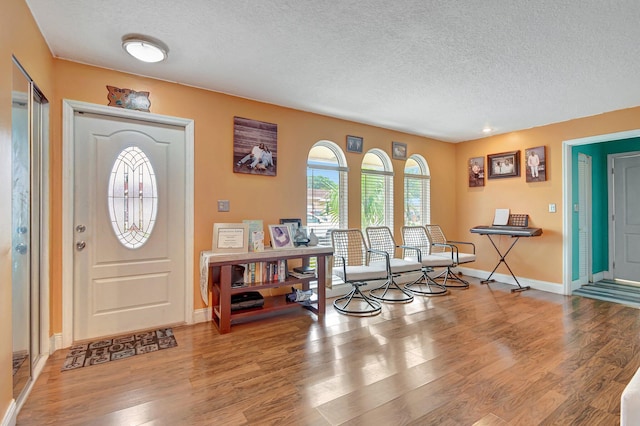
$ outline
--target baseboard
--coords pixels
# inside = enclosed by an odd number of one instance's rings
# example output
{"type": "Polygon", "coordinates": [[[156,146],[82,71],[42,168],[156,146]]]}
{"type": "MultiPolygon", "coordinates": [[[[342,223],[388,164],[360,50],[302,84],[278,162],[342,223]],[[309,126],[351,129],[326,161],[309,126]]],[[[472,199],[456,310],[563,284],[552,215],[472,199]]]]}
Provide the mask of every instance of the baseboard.
{"type": "Polygon", "coordinates": [[[212,316],[212,312],[211,307],[207,307],[202,309],[194,310],[192,317],[194,325],[196,323],[198,323],[205,322],[211,320],[212,316]]]}
{"type": "Polygon", "coordinates": [[[49,344],[49,355],[51,355],[56,351],[59,349],[62,349],[62,333],[57,333],[51,336],[50,335],[49,344]]]}
{"type": "Polygon", "coordinates": [[[1,425],[4,426],[14,426],[16,425],[17,417],[17,409],[15,399],[12,399],[3,417],[1,425]]]}
{"type": "MultiPolygon", "coordinates": [[[[535,289],[557,294],[563,294],[563,285],[559,283],[548,282],[519,277],[518,280],[523,287],[528,286],[535,289]]],[[[466,275],[481,279],[484,279],[489,276],[490,272],[486,271],[462,267],[456,267],[455,269],[466,275]]],[[[517,284],[511,275],[498,273],[494,273],[492,278],[499,282],[517,286],[517,284]]]]}

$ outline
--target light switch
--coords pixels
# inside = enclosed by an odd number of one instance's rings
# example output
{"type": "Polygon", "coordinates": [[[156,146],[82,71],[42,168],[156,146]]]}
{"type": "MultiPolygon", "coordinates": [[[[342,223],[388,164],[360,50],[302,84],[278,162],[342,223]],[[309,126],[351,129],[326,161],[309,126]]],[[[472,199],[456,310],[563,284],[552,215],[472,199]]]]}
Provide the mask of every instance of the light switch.
{"type": "Polygon", "coordinates": [[[554,203],[550,203],[548,209],[550,213],[555,213],[556,211],[556,204],[554,203]]]}
{"type": "Polygon", "coordinates": [[[230,210],[230,205],[229,200],[218,200],[218,212],[229,212],[230,210]]]}

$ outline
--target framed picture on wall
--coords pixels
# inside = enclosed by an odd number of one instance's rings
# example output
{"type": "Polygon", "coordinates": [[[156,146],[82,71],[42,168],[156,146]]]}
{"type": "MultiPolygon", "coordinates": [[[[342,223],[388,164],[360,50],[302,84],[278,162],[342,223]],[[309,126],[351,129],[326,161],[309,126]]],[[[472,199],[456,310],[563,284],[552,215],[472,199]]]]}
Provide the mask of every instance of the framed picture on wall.
{"type": "Polygon", "coordinates": [[[545,146],[536,147],[525,149],[526,169],[526,182],[538,182],[546,180],[546,159],[545,146]]]}
{"type": "Polygon", "coordinates": [[[404,160],[408,159],[407,158],[407,144],[398,142],[392,142],[392,155],[393,159],[404,160]]]}
{"type": "Polygon", "coordinates": [[[234,117],[233,163],[233,171],[236,173],[244,173],[256,175],[276,176],[277,168],[277,124],[270,123],[239,117],[234,117]]]}
{"type": "Polygon", "coordinates": [[[346,148],[347,152],[362,153],[363,151],[363,139],[362,137],[347,135],[346,140],[346,148]]]}
{"type": "Polygon", "coordinates": [[[520,176],[520,150],[516,151],[487,155],[488,178],[491,179],[499,178],[516,177],[520,176]]]}
{"type": "Polygon", "coordinates": [[[469,159],[468,176],[469,187],[482,187],[485,185],[484,172],[485,174],[484,165],[484,157],[474,157],[469,159]]]}

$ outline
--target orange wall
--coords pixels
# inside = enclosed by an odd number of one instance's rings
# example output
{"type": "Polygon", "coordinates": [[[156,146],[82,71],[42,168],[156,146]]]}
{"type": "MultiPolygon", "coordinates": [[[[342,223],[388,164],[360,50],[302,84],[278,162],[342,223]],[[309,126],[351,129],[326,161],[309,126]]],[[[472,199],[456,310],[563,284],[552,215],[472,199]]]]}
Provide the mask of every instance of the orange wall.
{"type": "MultiPolygon", "coordinates": [[[[400,141],[408,144],[408,155],[419,153],[428,161],[433,179],[437,184],[432,186],[433,208],[432,218],[453,229],[455,222],[451,212],[455,210],[454,183],[451,179],[451,165],[447,160],[455,157],[455,145],[397,132],[198,89],[62,60],[55,60],[56,85],[58,98],[52,110],[52,119],[54,123],[53,148],[56,153],[52,162],[54,176],[53,193],[52,290],[53,332],[61,332],[61,260],[59,256],[61,240],[60,230],[61,222],[61,99],[69,99],[105,105],[107,101],[107,85],[150,92],[151,112],[193,119],[195,123],[195,230],[194,253],[196,261],[199,251],[211,249],[212,226],[214,222],[236,222],[245,219],[262,219],[265,224],[276,223],[283,217],[306,217],[306,160],[310,147],[319,140],[330,140],[344,148],[347,133],[364,137],[364,149],[381,148],[390,155],[392,141],[400,141]],[[278,124],[278,168],[276,178],[233,173],[233,116],[239,116],[278,124]],[[217,199],[230,199],[230,213],[217,213],[217,199]]],[[[349,170],[349,226],[360,227],[360,166],[363,154],[346,153],[349,170]]],[[[396,232],[398,236],[403,216],[403,161],[392,160],[396,174],[394,184],[395,207],[394,212],[396,232]]],[[[198,291],[194,291],[195,309],[203,306],[198,291]]],[[[196,286],[198,274],[197,260],[193,273],[196,286]]]]}
{"type": "Polygon", "coordinates": [[[11,366],[12,346],[11,283],[11,211],[5,207],[11,205],[11,104],[12,82],[12,55],[14,55],[50,100],[54,95],[52,88],[52,57],[26,5],[23,0],[2,0],[0,19],[0,205],[4,206],[0,211],[0,418],[4,415],[12,400],[12,373],[11,366]]]}
{"type": "MultiPolygon", "coordinates": [[[[474,242],[481,256],[470,267],[490,272],[500,259],[486,237],[468,233],[471,226],[491,224],[495,208],[510,208],[512,213],[526,213],[530,215],[530,226],[543,228],[543,236],[529,239],[523,237],[506,259],[517,276],[563,285],[562,262],[563,253],[562,226],[563,207],[562,202],[562,141],[631,130],[640,128],[640,107],[598,115],[462,143],[456,145],[456,173],[457,237],[474,242]],[[521,150],[521,177],[485,180],[485,187],[468,188],[467,165],[470,158],[484,155],[486,168],[486,155],[521,150]],[[546,146],[547,182],[526,183],[525,174],[526,160],[523,155],[526,148],[546,146]],[[556,203],[557,213],[548,213],[549,203],[556,203]]],[[[500,248],[507,249],[511,241],[508,237],[500,237],[500,248]]],[[[509,274],[503,265],[497,272],[509,274]]]]}
{"type": "MultiPolygon", "coordinates": [[[[0,205],[9,205],[11,197],[10,158],[11,53],[15,54],[51,102],[51,216],[50,220],[51,250],[51,334],[61,333],[61,223],[62,144],[61,127],[61,102],[64,98],[106,105],[107,84],[151,93],[151,112],[195,119],[195,238],[193,252],[196,259],[199,252],[210,248],[212,224],[216,222],[233,222],[248,218],[262,218],[265,223],[274,223],[281,217],[305,217],[305,163],[309,148],[319,140],[331,140],[343,147],[347,133],[364,137],[365,149],[380,148],[389,153],[392,140],[408,143],[408,154],[419,153],[428,161],[432,178],[432,222],[441,224],[451,238],[475,241],[481,254],[474,268],[491,271],[497,258],[487,240],[468,231],[473,225],[490,223],[495,207],[509,207],[515,213],[531,214],[531,224],[544,228],[544,236],[535,240],[523,239],[510,257],[510,263],[519,276],[560,284],[562,280],[562,174],[561,144],[563,140],[638,128],[640,107],[458,144],[447,143],[179,85],[60,60],[53,60],[23,0],[3,0],[0,18],[0,196],[0,205]],[[233,119],[236,115],[278,124],[278,142],[279,168],[277,177],[261,177],[232,173],[233,119]],[[472,157],[532,147],[542,145],[547,147],[547,182],[527,184],[524,177],[487,181],[484,188],[469,188],[467,184],[467,160],[472,157]],[[230,199],[231,213],[218,213],[215,207],[218,199],[230,199]],[[556,203],[558,212],[554,214],[547,213],[548,203],[556,203]]],[[[8,209],[0,209],[0,366],[0,414],[5,412],[12,398],[10,365],[11,349],[11,254],[10,219],[8,209]]],[[[360,165],[363,155],[346,153],[349,169],[349,226],[360,227],[360,165]]],[[[402,161],[392,160],[396,174],[394,181],[396,236],[402,221],[402,161]]],[[[195,309],[204,306],[195,290],[195,309]]],[[[193,274],[195,287],[198,273],[196,264],[193,274]]]]}

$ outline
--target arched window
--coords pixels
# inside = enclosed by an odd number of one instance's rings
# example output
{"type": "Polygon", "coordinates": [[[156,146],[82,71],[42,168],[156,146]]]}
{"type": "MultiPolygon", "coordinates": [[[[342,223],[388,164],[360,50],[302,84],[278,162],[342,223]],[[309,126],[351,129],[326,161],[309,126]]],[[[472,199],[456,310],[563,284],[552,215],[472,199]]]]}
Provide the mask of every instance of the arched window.
{"type": "Polygon", "coordinates": [[[384,151],[377,149],[373,149],[365,154],[362,164],[361,191],[361,225],[363,230],[368,226],[387,226],[393,230],[393,170],[391,162],[388,156],[384,151]]]}
{"type": "Polygon", "coordinates": [[[404,172],[404,224],[407,226],[424,225],[430,223],[430,174],[427,162],[422,156],[414,154],[406,162],[404,172]]]}
{"type": "Polygon", "coordinates": [[[348,170],[345,156],[339,146],[332,142],[324,140],[315,143],[309,152],[307,166],[307,212],[306,225],[309,232],[313,229],[319,240],[320,244],[331,245],[330,231],[339,228],[347,228],[348,219],[347,212],[348,203],[347,198],[347,174],[348,170]]]}

